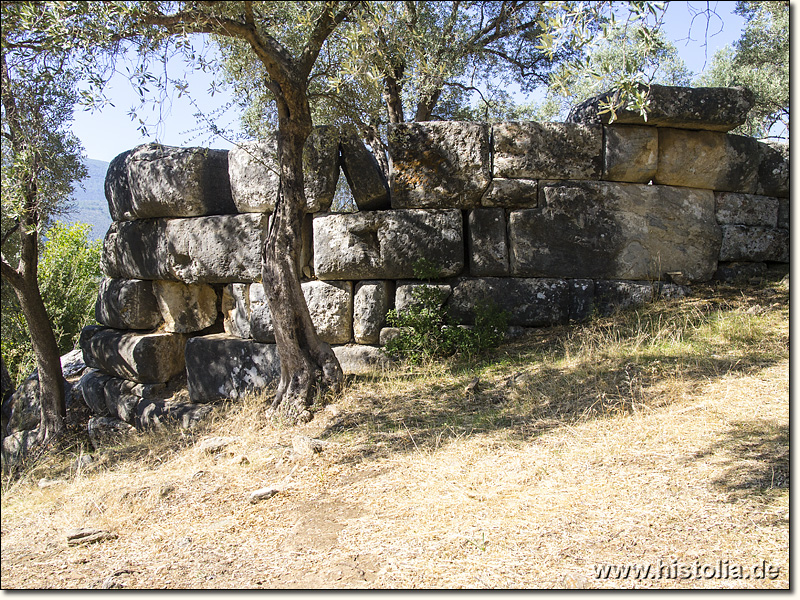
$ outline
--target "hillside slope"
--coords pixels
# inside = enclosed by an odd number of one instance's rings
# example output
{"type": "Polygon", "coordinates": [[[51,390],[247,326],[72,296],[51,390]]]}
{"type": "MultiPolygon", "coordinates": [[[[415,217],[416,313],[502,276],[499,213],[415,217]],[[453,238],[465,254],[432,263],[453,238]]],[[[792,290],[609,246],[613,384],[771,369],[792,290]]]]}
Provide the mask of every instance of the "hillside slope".
{"type": "Polygon", "coordinates": [[[88,172],[88,177],[78,184],[76,184],[72,199],[72,209],[62,220],[71,223],[79,222],[89,224],[92,228],[90,234],[90,239],[103,239],[112,221],[104,192],[104,182],[109,163],[92,159],[84,159],[88,172]]]}

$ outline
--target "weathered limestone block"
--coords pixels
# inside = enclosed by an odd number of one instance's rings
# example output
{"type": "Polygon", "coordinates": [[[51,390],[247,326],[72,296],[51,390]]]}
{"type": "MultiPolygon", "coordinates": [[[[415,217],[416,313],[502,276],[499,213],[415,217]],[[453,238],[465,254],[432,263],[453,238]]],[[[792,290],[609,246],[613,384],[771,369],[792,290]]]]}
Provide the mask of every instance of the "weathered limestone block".
{"type": "Polygon", "coordinates": [[[240,283],[227,284],[223,289],[223,293],[221,303],[221,308],[224,318],[224,331],[229,335],[245,339],[252,338],[250,324],[250,284],[240,283]]]}
{"type": "Polygon", "coordinates": [[[637,183],[647,183],[655,177],[658,163],[658,132],[655,128],[626,125],[604,127],[604,163],[602,180],[637,183]]]}
{"type": "Polygon", "coordinates": [[[183,334],[169,333],[140,333],[104,328],[83,328],[80,343],[87,366],[98,369],[107,374],[141,383],[164,383],[184,370],[184,349],[187,337],[183,334]]]}
{"type": "Polygon", "coordinates": [[[220,214],[232,214],[237,211],[233,202],[228,174],[228,151],[203,148],[181,148],[152,144],[145,144],[132,150],[125,160],[132,201],[132,214],[134,218],[191,217],[220,214]]]}
{"type": "Polygon", "coordinates": [[[186,283],[221,283],[259,280],[261,276],[261,254],[266,237],[268,216],[255,214],[241,214],[230,216],[214,216],[191,219],[175,219],[167,221],[166,233],[169,245],[169,261],[172,277],[162,279],[182,281],[186,283]]]}
{"type": "Polygon", "coordinates": [[[598,280],[595,284],[595,306],[599,313],[604,316],[612,314],[616,311],[646,304],[653,301],[654,295],[654,284],[634,281],[598,280]]]}
{"type": "Polygon", "coordinates": [[[248,298],[248,312],[250,335],[255,341],[263,343],[274,343],[275,341],[273,320],[267,302],[266,296],[263,285],[259,283],[249,285],[248,298]]]}
{"type": "Polygon", "coordinates": [[[570,123],[509,122],[496,124],[493,129],[494,143],[494,159],[493,176],[504,178],[553,179],[599,179],[602,173],[603,132],[601,127],[570,123]]]}
{"type": "Polygon", "coordinates": [[[594,309],[594,297],[595,291],[594,280],[590,279],[570,279],[568,283],[570,291],[569,320],[574,321],[584,321],[592,316],[594,309]]]}
{"type": "Polygon", "coordinates": [[[789,262],[789,245],[790,239],[788,230],[783,229],[736,225],[723,225],[722,230],[722,241],[719,260],[725,262],[731,261],[776,262],[789,262]]]}
{"type": "Polygon", "coordinates": [[[722,232],[715,220],[713,192],[705,190],[683,189],[649,185],[583,181],[579,182],[555,182],[541,185],[539,209],[513,211],[509,215],[509,235],[511,274],[522,277],[611,278],[616,279],[658,279],[666,272],[682,272],[688,281],[705,281],[715,272],[722,232]]]}
{"type": "Polygon", "coordinates": [[[111,416],[132,424],[135,418],[135,410],[136,406],[142,399],[138,396],[132,393],[131,387],[136,383],[123,379],[111,377],[105,384],[104,389],[105,400],[108,412],[111,416]]]}
{"type": "Polygon", "coordinates": [[[784,143],[770,142],[758,142],[760,154],[758,173],[758,181],[755,193],[762,195],[773,196],[784,198],[788,198],[790,189],[789,184],[790,178],[789,145],[784,143]]]}
{"type": "Polygon", "coordinates": [[[719,264],[718,268],[714,275],[714,280],[729,282],[748,282],[754,279],[760,280],[765,277],[767,271],[767,267],[766,263],[760,262],[726,262],[719,264]]]}
{"type": "Polygon", "coordinates": [[[112,222],[105,236],[101,258],[101,270],[107,277],[117,279],[138,279],[151,280],[172,278],[169,267],[169,252],[166,231],[167,220],[162,219],[154,220],[118,221],[112,222]]]}
{"type": "Polygon", "coordinates": [[[439,301],[439,306],[443,306],[446,303],[452,292],[452,285],[445,283],[425,283],[417,281],[397,281],[395,295],[395,310],[400,311],[407,310],[418,302],[416,290],[423,288],[431,290],[431,294],[437,294],[439,301]]]}
{"type": "Polygon", "coordinates": [[[200,331],[214,324],[217,318],[217,296],[215,291],[209,284],[194,284],[188,285],[180,282],[160,281],[154,281],[153,290],[157,300],[159,308],[165,324],[164,331],[178,333],[188,333],[200,331]]]}
{"type": "Polygon", "coordinates": [[[414,331],[410,328],[390,327],[383,327],[380,332],[379,339],[379,346],[383,347],[384,346],[404,332],[404,330],[409,330],[414,331]]]}
{"type": "Polygon", "coordinates": [[[748,225],[753,226],[776,227],[778,223],[779,200],[773,197],[725,192],[720,192],[715,194],[717,222],[721,225],[748,225]]]}
{"type": "Polygon", "coordinates": [[[130,187],[128,182],[127,165],[127,157],[131,154],[132,150],[128,150],[115,157],[109,164],[104,183],[104,190],[106,199],[108,203],[110,215],[114,221],[129,220],[134,218],[130,187]]]}
{"type": "Polygon", "coordinates": [[[790,229],[790,202],[788,198],[779,198],[779,207],[778,212],[777,227],[784,229],[790,229]]]}
{"type": "MultiPolygon", "coordinates": [[[[239,144],[229,152],[229,174],[233,200],[238,211],[244,213],[252,212],[273,213],[277,198],[279,186],[279,166],[277,154],[277,136],[273,134],[262,141],[249,141],[239,144]]],[[[315,127],[305,144],[303,157],[304,171],[304,188],[308,212],[323,212],[329,209],[334,196],[339,174],[339,130],[331,126],[315,127]]]]}
{"type": "Polygon", "coordinates": [[[340,145],[342,170],[348,182],[354,201],[360,211],[384,210],[390,208],[389,185],[375,157],[367,148],[355,130],[349,130],[342,133],[340,145]]]}
{"type": "Polygon", "coordinates": [[[303,293],[311,315],[312,321],[321,340],[331,344],[340,344],[349,342],[352,338],[353,308],[353,284],[349,281],[310,281],[302,284],[303,293]]]}
{"type": "Polygon", "coordinates": [[[361,344],[375,344],[379,342],[381,329],[385,326],[387,314],[392,302],[393,282],[384,280],[369,280],[359,282],[355,288],[353,299],[353,333],[355,342],[361,344]]]}
{"type": "Polygon", "coordinates": [[[482,200],[482,205],[488,207],[519,208],[532,208],[538,206],[538,181],[531,179],[510,179],[494,177],[482,200]]]}
{"type": "Polygon", "coordinates": [[[508,251],[506,236],[506,219],[505,210],[501,208],[479,208],[471,210],[468,217],[468,237],[469,271],[471,276],[504,276],[509,274],[508,251]]]}
{"type": "Polygon", "coordinates": [[[180,219],[162,219],[125,222],[113,222],[105,238],[101,266],[104,273],[111,278],[180,281],[186,283],[218,283],[256,281],[261,277],[261,253],[267,230],[268,216],[259,214],[241,214],[180,219]]]}
{"type": "Polygon", "coordinates": [[[469,208],[479,205],[481,197],[491,180],[490,162],[490,139],[489,126],[484,123],[454,122],[424,122],[416,123],[389,124],[388,145],[392,163],[391,184],[391,204],[393,208],[469,208]]]}
{"type": "Polygon", "coordinates": [[[213,410],[211,406],[186,402],[179,402],[167,400],[153,400],[143,399],[135,406],[135,425],[138,430],[157,429],[168,424],[177,424],[183,429],[192,429],[213,410]]]}
{"type": "Polygon", "coordinates": [[[187,382],[190,399],[195,403],[205,403],[228,399],[238,399],[247,393],[262,390],[280,378],[280,362],[275,345],[259,343],[251,340],[244,340],[223,334],[195,337],[186,343],[186,364],[187,382]]]}
{"type": "Polygon", "coordinates": [[[153,290],[151,281],[134,279],[114,279],[104,278],[100,284],[95,309],[95,318],[100,324],[119,329],[138,329],[142,330],[156,328],[163,320],[153,290]]]}
{"type": "MultiPolygon", "coordinates": [[[[6,424],[7,430],[3,435],[15,431],[36,429],[39,425],[41,416],[41,400],[38,373],[38,368],[23,381],[21,385],[11,394],[6,398],[2,405],[3,414],[8,420],[6,424]]],[[[65,403],[69,409],[76,397],[80,400],[80,395],[69,380],[61,379],[64,387],[65,403]]],[[[62,369],[67,377],[66,371],[63,366],[65,357],[62,357],[62,369]]]]}
{"type": "Polygon", "coordinates": [[[78,384],[79,391],[82,395],[84,401],[94,415],[105,416],[110,416],[110,412],[106,401],[105,387],[112,377],[95,369],[88,369],[86,373],[82,376],[78,384]]]}
{"type": "Polygon", "coordinates": [[[379,348],[371,346],[356,344],[345,345],[333,347],[333,351],[336,356],[345,375],[361,375],[384,370],[390,365],[391,361],[379,348]]]}
{"type": "Polygon", "coordinates": [[[746,193],[754,193],[756,189],[760,154],[758,148],[758,142],[752,138],[711,131],[693,131],[665,128],[659,129],[658,154],[658,167],[654,182],[660,184],[705,189],[746,193]]]}
{"type": "Polygon", "coordinates": [[[474,324],[474,309],[479,302],[488,302],[501,310],[508,311],[508,325],[534,327],[566,322],[570,313],[570,286],[566,280],[546,278],[464,278],[458,281],[448,302],[449,315],[459,324],[474,324]]]}
{"type": "Polygon", "coordinates": [[[398,279],[414,277],[414,267],[422,258],[433,264],[437,278],[458,275],[464,268],[463,221],[460,210],[392,210],[362,213],[315,215],[313,223],[314,263],[316,276],[322,280],[398,279]]]}
{"type": "MultiPolygon", "coordinates": [[[[754,104],[754,95],[746,88],[695,88],[671,86],[651,85],[649,91],[649,105],[647,111],[647,120],[635,109],[617,108],[614,123],[718,131],[729,131],[744,123],[747,114],[754,104]]],[[[615,92],[611,91],[589,99],[573,108],[567,120],[576,123],[608,124],[611,114],[603,107],[611,101],[615,92]]]]}

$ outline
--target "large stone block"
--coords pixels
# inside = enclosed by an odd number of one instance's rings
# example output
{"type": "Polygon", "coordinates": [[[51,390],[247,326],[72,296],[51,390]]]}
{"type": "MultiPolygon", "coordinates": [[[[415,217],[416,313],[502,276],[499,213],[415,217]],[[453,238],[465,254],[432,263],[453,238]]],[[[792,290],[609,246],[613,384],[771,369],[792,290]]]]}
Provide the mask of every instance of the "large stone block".
{"type": "Polygon", "coordinates": [[[350,345],[337,346],[332,349],[336,356],[345,375],[363,375],[371,373],[383,371],[391,364],[391,359],[377,347],[357,344],[348,344],[350,345]]]}
{"type": "Polygon", "coordinates": [[[152,286],[165,324],[164,331],[178,333],[190,333],[200,331],[209,327],[216,322],[218,311],[216,291],[209,284],[185,284],[181,282],[155,281],[152,286]]]}
{"type": "Polygon", "coordinates": [[[570,285],[566,280],[550,278],[463,278],[457,282],[448,301],[448,310],[452,319],[459,324],[474,324],[474,311],[479,302],[489,302],[499,309],[508,312],[508,323],[513,326],[534,327],[566,322],[570,315],[570,285]]]}
{"type": "Polygon", "coordinates": [[[506,219],[505,210],[501,208],[479,208],[471,210],[468,217],[468,237],[469,271],[471,276],[504,276],[509,274],[508,251],[506,231],[506,219]]]}
{"type": "Polygon", "coordinates": [[[538,181],[530,179],[510,179],[494,177],[482,200],[482,205],[488,207],[519,208],[530,208],[538,206],[538,181]]]}
{"type": "Polygon", "coordinates": [[[570,123],[509,122],[496,124],[493,129],[494,145],[494,159],[493,176],[504,178],[553,179],[599,179],[602,173],[603,132],[601,127],[570,123]]]}
{"type": "Polygon", "coordinates": [[[758,146],[760,153],[758,172],[758,182],[756,188],[756,194],[774,196],[788,199],[790,190],[789,184],[790,178],[789,145],[784,143],[771,142],[763,143],[759,142],[758,146]]]}
{"type": "Polygon", "coordinates": [[[384,210],[390,208],[389,186],[385,176],[375,157],[367,148],[361,139],[353,129],[343,132],[340,145],[341,157],[341,167],[352,193],[353,199],[360,211],[384,210]]]}
{"type": "MultiPolygon", "coordinates": [[[[728,132],[745,122],[747,114],[754,104],[754,95],[745,88],[696,88],[654,85],[643,88],[648,94],[647,119],[636,109],[616,108],[614,123],[621,124],[647,125],[653,127],[665,127],[728,132]]],[[[613,101],[615,92],[611,91],[589,99],[573,108],[567,120],[576,123],[608,124],[612,114],[605,107],[613,101]]]]}
{"type": "Polygon", "coordinates": [[[779,199],[773,197],[727,192],[715,193],[717,223],[721,225],[742,225],[772,227],[778,227],[779,199]]]}
{"type": "Polygon", "coordinates": [[[110,215],[114,221],[134,219],[132,201],[127,169],[127,158],[133,150],[128,150],[115,157],[109,164],[104,183],[105,196],[108,203],[110,215]]]}
{"type": "Polygon", "coordinates": [[[355,288],[353,299],[353,333],[355,342],[362,344],[378,344],[380,337],[380,332],[386,322],[386,316],[391,306],[393,293],[393,282],[384,280],[376,281],[360,281],[355,288]]]}
{"type": "Polygon", "coordinates": [[[653,301],[655,290],[652,283],[644,283],[636,281],[598,280],[595,284],[595,305],[598,313],[605,316],[612,314],[616,311],[643,305],[653,301]]]}
{"type": "Polygon", "coordinates": [[[154,400],[143,399],[135,406],[135,425],[138,430],[157,429],[168,424],[176,424],[183,429],[192,429],[213,410],[211,406],[171,400],[154,400]]]}
{"type": "Polygon", "coordinates": [[[430,296],[438,298],[439,306],[443,306],[446,303],[452,292],[452,285],[448,283],[425,283],[418,281],[401,281],[397,281],[395,295],[395,309],[398,311],[406,310],[417,304],[420,294],[417,290],[424,288],[426,291],[430,291],[430,296]]]}
{"type": "Polygon", "coordinates": [[[223,334],[191,338],[186,346],[186,362],[187,384],[191,401],[197,403],[206,403],[229,399],[240,399],[243,395],[263,390],[280,378],[280,359],[275,345],[259,343],[251,340],[244,340],[223,334]]]}
{"type": "Polygon", "coordinates": [[[723,225],[722,230],[722,241],[719,258],[720,261],[789,262],[790,237],[788,230],[775,228],[735,225],[723,225]]]}
{"type": "Polygon", "coordinates": [[[114,279],[104,278],[100,284],[95,309],[95,319],[100,323],[109,327],[120,329],[137,329],[142,330],[153,329],[163,321],[152,286],[152,282],[148,280],[128,279],[114,279]]]}
{"type": "MultiPolygon", "coordinates": [[[[233,200],[239,212],[249,212],[270,213],[274,211],[279,188],[280,172],[277,154],[277,137],[274,133],[259,141],[247,141],[238,145],[229,152],[229,174],[233,200]]],[[[314,128],[305,145],[303,157],[304,171],[304,188],[308,212],[328,211],[333,199],[339,174],[339,130],[331,126],[322,126],[314,128]]]]}
{"type": "Polygon", "coordinates": [[[610,126],[604,128],[604,163],[602,179],[612,181],[638,183],[647,183],[655,177],[658,163],[658,132],[655,128],[626,125],[610,126]]]}
{"type": "Polygon", "coordinates": [[[112,377],[95,369],[87,369],[86,373],[82,376],[78,384],[79,391],[85,403],[89,408],[93,415],[104,416],[111,416],[106,400],[105,387],[112,377]]]}
{"type": "Polygon", "coordinates": [[[423,258],[432,265],[437,277],[447,277],[459,274],[464,268],[463,221],[460,210],[393,210],[363,213],[315,215],[313,225],[315,275],[322,280],[396,279],[415,277],[414,268],[423,258]]]}
{"type": "Polygon", "coordinates": [[[228,151],[203,148],[179,148],[154,144],[145,144],[132,150],[125,160],[132,201],[132,214],[133,218],[188,217],[235,213],[236,209],[232,199],[228,171],[228,151]]]}
{"type": "Polygon", "coordinates": [[[710,131],[693,131],[665,128],[659,130],[658,155],[658,167],[654,182],[658,184],[744,193],[754,193],[756,188],[760,155],[757,141],[751,138],[710,131]]]}
{"type": "Polygon", "coordinates": [[[139,333],[106,328],[84,328],[81,335],[80,344],[87,366],[97,369],[109,375],[142,383],[157,383],[166,382],[184,370],[184,352],[187,336],[173,333],[139,333]]]}
{"type": "Polygon", "coordinates": [[[101,268],[108,277],[119,278],[176,281],[187,283],[222,283],[255,281],[261,278],[261,254],[267,231],[268,216],[259,214],[243,214],[180,219],[162,219],[112,223],[104,242],[101,268]]]}
{"type": "Polygon", "coordinates": [[[388,132],[388,146],[392,163],[391,184],[391,203],[393,208],[470,208],[479,205],[480,199],[491,179],[489,125],[481,123],[455,122],[423,122],[416,123],[390,124],[388,132]]]}
{"type": "Polygon", "coordinates": [[[331,344],[340,344],[349,342],[352,338],[353,308],[353,286],[351,281],[310,281],[302,284],[302,290],[308,306],[312,321],[321,340],[331,344]]]}
{"type": "Polygon", "coordinates": [[[554,182],[542,185],[539,209],[513,211],[509,215],[509,235],[511,274],[521,277],[552,277],[620,279],[659,279],[666,272],[680,272],[690,281],[708,280],[715,272],[722,233],[715,219],[713,192],[705,190],[683,189],[660,186],[583,181],[579,182],[554,182]]]}
{"type": "Polygon", "coordinates": [[[249,285],[248,296],[248,314],[250,333],[250,337],[259,342],[266,343],[275,343],[274,326],[263,285],[259,283],[249,285]]]}

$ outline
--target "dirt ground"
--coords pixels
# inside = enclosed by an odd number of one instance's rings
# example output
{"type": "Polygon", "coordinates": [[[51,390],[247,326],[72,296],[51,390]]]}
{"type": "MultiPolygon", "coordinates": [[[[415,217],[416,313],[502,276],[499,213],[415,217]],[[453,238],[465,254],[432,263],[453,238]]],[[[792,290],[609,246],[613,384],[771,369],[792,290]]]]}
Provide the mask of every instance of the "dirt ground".
{"type": "Polygon", "coordinates": [[[264,427],[258,437],[240,437],[215,454],[202,451],[199,439],[167,457],[136,469],[127,464],[82,472],[61,483],[20,482],[4,490],[2,518],[2,588],[599,588],[788,588],[789,496],[788,484],[789,362],[785,360],[753,371],[729,373],[692,387],[663,406],[554,428],[539,435],[510,437],[502,431],[473,434],[442,431],[440,444],[420,448],[403,422],[381,442],[367,446],[341,439],[304,458],[292,453],[297,435],[318,436],[347,417],[348,406],[331,408],[307,425],[286,429],[264,427]],[[113,531],[115,539],[69,547],[65,532],[80,526],[113,531]],[[653,568],[645,578],[618,572],[604,578],[603,567],[653,568]],[[269,499],[251,503],[249,493],[269,485],[280,490],[269,499]],[[406,440],[403,452],[388,438],[406,440]]]}

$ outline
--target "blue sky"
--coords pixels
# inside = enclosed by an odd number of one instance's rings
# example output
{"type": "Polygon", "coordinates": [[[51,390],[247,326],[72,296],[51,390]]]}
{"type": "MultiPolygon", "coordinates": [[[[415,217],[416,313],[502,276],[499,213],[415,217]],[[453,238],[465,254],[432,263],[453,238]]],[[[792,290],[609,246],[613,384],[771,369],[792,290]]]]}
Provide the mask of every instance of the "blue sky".
{"type": "MultiPolygon", "coordinates": [[[[170,106],[166,102],[160,107],[163,112],[160,127],[152,130],[147,138],[142,137],[127,112],[136,103],[136,96],[129,83],[122,77],[117,77],[112,82],[107,94],[115,105],[98,112],[76,111],[73,131],[82,140],[87,158],[109,161],[120,153],[143,143],[155,141],[174,146],[208,146],[216,148],[230,148],[231,144],[219,138],[213,139],[206,133],[197,133],[196,108],[185,98],[174,98],[170,106]]],[[[732,1],[708,2],[709,6],[721,19],[714,17],[709,21],[703,16],[698,16],[692,24],[692,16],[706,7],[706,2],[673,1],[668,3],[664,29],[667,36],[676,46],[687,67],[697,75],[703,71],[717,50],[740,38],[743,19],[733,13],[736,3],[732,1]]],[[[226,103],[231,98],[225,93],[218,93],[212,98],[207,92],[211,83],[211,76],[200,73],[187,76],[192,96],[205,113],[226,103]]],[[[237,124],[237,114],[228,111],[218,124],[235,129],[237,124]]],[[[156,120],[157,115],[146,110],[144,120],[156,120]]]]}

